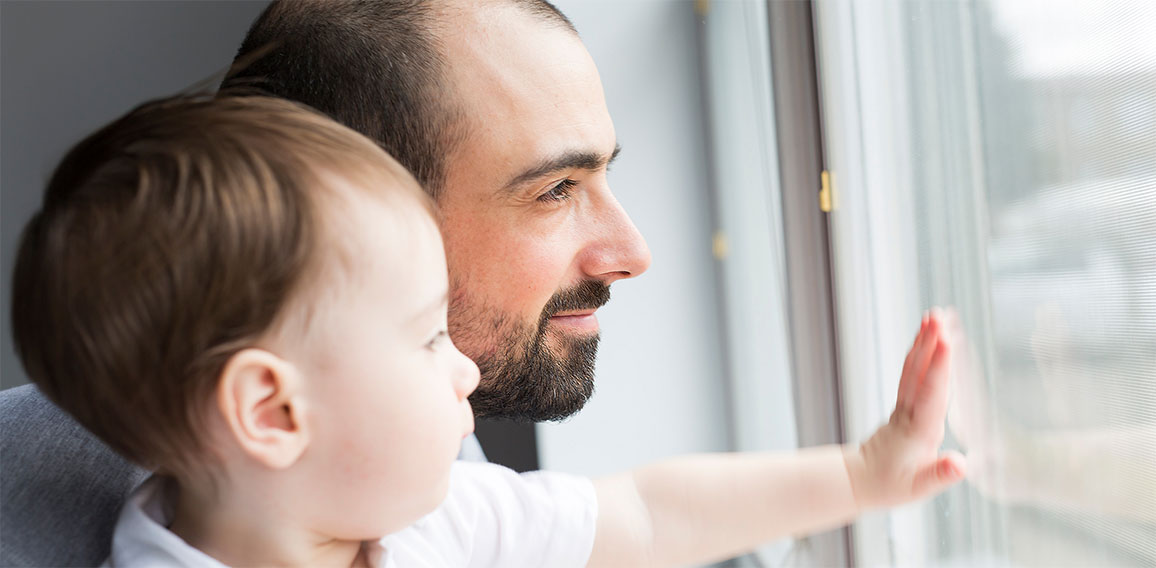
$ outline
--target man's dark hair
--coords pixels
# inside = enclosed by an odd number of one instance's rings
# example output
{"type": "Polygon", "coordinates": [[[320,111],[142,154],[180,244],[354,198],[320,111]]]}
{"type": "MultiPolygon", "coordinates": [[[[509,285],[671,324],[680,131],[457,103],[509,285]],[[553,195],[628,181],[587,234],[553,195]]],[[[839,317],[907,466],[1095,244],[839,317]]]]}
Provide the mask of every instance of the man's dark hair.
{"type": "MultiPolygon", "coordinates": [[[[447,158],[465,136],[466,125],[448,82],[445,63],[438,43],[436,20],[449,7],[437,0],[357,0],[339,1],[293,0],[272,2],[252,25],[236,56],[233,69],[222,85],[222,90],[248,90],[305,103],[374,140],[413,173],[428,193],[437,198],[444,184],[447,158]]],[[[575,31],[572,24],[555,6],[544,0],[505,0],[551,24],[575,31]]]]}

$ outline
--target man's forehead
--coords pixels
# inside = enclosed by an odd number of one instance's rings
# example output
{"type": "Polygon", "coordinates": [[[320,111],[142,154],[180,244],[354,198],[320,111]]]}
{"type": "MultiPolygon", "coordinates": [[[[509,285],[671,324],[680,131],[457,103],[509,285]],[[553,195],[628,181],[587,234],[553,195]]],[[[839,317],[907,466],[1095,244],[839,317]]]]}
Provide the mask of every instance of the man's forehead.
{"type": "Polygon", "coordinates": [[[448,76],[461,106],[466,136],[456,159],[451,159],[447,178],[467,174],[453,171],[463,165],[471,177],[492,175],[492,179],[472,179],[495,189],[537,166],[548,167],[549,163],[580,156],[583,162],[607,162],[617,143],[596,66],[575,33],[510,7],[501,5],[473,10],[459,16],[459,21],[444,43],[448,76]]]}
{"type": "Polygon", "coordinates": [[[553,9],[543,9],[533,0],[449,0],[444,3],[437,19],[440,23],[443,31],[469,35],[481,31],[493,33],[507,29],[531,26],[543,29],[553,29],[565,32],[577,38],[577,32],[561,12],[553,9]]]}
{"type": "Polygon", "coordinates": [[[442,39],[448,78],[463,103],[477,111],[506,112],[521,110],[527,104],[545,107],[565,106],[567,97],[556,96],[563,91],[580,91],[581,96],[596,93],[601,100],[601,85],[595,65],[576,34],[504,4],[487,4],[475,9],[463,11],[455,20],[459,21],[442,39]]]}

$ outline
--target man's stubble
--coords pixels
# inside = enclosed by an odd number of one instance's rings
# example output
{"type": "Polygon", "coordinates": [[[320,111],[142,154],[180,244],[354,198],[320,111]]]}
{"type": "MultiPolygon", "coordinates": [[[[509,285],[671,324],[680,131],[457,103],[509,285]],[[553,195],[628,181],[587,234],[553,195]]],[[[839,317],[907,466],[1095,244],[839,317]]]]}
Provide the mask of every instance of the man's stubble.
{"type": "Polygon", "coordinates": [[[599,308],[610,300],[609,286],[595,280],[587,280],[576,286],[555,293],[547,303],[537,322],[530,324],[472,302],[460,284],[455,282],[449,313],[450,336],[464,353],[475,361],[480,370],[481,382],[469,399],[476,417],[524,422],[557,421],[573,415],[581,409],[594,392],[594,372],[599,334],[577,335],[566,333],[551,325],[550,317],[561,312],[599,308]]]}

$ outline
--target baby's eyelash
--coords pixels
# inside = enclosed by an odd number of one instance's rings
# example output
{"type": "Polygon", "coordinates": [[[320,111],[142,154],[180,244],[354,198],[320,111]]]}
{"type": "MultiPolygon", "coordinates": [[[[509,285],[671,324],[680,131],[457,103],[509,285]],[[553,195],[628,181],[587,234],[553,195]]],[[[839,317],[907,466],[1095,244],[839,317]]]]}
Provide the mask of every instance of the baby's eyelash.
{"type": "Polygon", "coordinates": [[[571,190],[576,186],[578,182],[572,179],[566,178],[557,183],[554,187],[540,196],[538,200],[544,202],[552,202],[565,201],[571,197],[571,190]]]}
{"type": "Polygon", "coordinates": [[[442,340],[448,337],[448,333],[444,330],[440,330],[427,342],[426,347],[428,349],[432,349],[436,347],[442,340]]]}

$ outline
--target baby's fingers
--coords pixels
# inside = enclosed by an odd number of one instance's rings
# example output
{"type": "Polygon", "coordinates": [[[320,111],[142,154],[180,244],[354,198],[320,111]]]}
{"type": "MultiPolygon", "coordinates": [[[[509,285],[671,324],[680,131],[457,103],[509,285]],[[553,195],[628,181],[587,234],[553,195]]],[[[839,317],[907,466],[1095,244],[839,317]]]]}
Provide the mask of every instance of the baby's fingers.
{"type": "Polygon", "coordinates": [[[945,451],[934,461],[917,472],[912,484],[912,498],[916,499],[936,494],[944,490],[951,485],[963,479],[966,471],[966,462],[963,455],[954,451],[945,451]]]}
{"type": "Polygon", "coordinates": [[[914,373],[919,379],[920,384],[922,382],[931,362],[935,352],[937,342],[943,342],[945,335],[945,330],[942,318],[941,311],[937,308],[933,308],[929,313],[927,320],[927,324],[922,348],[920,352],[920,357],[915,360],[913,368],[914,373]]]}
{"type": "Polygon", "coordinates": [[[942,426],[945,419],[948,405],[951,361],[951,347],[944,339],[937,339],[927,368],[913,402],[912,416],[915,427],[920,430],[933,429],[942,435],[942,426]]]}
{"type": "Polygon", "coordinates": [[[933,347],[934,343],[929,342],[929,314],[924,314],[921,323],[921,327],[913,345],[905,359],[899,383],[896,407],[902,409],[906,409],[912,404],[919,385],[919,375],[922,369],[926,364],[926,355],[929,347],[933,347]]]}

